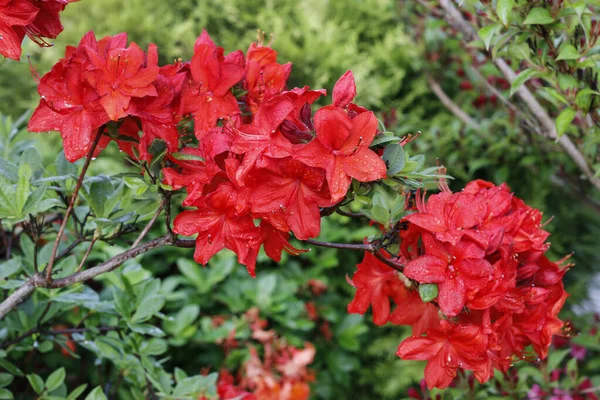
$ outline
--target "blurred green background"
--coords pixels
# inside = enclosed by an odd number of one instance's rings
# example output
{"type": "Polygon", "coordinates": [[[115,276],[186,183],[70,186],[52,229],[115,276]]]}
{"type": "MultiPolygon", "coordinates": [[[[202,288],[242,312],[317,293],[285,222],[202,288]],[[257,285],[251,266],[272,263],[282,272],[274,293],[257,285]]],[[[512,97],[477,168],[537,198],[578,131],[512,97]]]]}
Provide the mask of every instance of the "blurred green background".
{"type": "MultiPolygon", "coordinates": [[[[75,45],[84,33],[91,29],[100,37],[126,31],[131,39],[143,47],[152,42],[158,44],[162,64],[177,58],[190,59],[196,36],[205,28],[216,43],[229,51],[247,48],[260,30],[273,35],[280,62],[293,62],[293,69],[289,85],[331,89],[338,77],[350,68],[355,73],[359,93],[357,103],[377,110],[389,129],[399,134],[421,133],[410,145],[413,153],[425,153],[429,165],[442,164],[455,179],[450,186],[457,191],[468,181],[477,178],[508,183],[518,196],[544,211],[545,220],[555,217],[546,228],[553,233],[551,256],[555,260],[571,252],[576,265],[566,277],[570,297],[568,308],[585,303],[591,275],[600,268],[600,222],[597,193],[588,193],[586,201],[578,189],[561,181],[562,173],[575,169],[555,144],[525,135],[508,110],[496,103],[479,101],[483,88],[476,86],[467,90],[460,88],[471,59],[458,41],[448,36],[438,22],[425,20],[415,12],[413,1],[371,0],[324,1],[320,0],[182,0],[171,2],[155,0],[83,0],[68,6],[62,16],[65,30],[50,49],[40,49],[29,41],[24,44],[24,54],[29,54],[33,67],[43,74],[63,55],[65,46],[75,45]],[[481,125],[477,130],[467,127],[445,108],[431,90],[427,80],[428,75],[434,76],[449,96],[481,125]]],[[[299,326],[285,322],[276,309],[263,315],[297,343],[308,337],[317,343],[316,379],[313,393],[320,398],[359,398],[346,396],[359,393],[366,398],[397,398],[405,395],[408,385],[419,383],[423,364],[398,360],[393,353],[406,332],[396,327],[376,328],[366,318],[345,315],[345,305],[352,299],[353,289],[344,281],[344,275],[353,273],[359,255],[320,250],[274,266],[266,261],[258,267],[259,280],[253,281],[241,271],[220,283],[221,295],[225,298],[238,287],[259,291],[262,273],[278,281],[277,289],[297,293],[308,279],[320,279],[331,285],[326,295],[316,300],[318,308],[335,333],[333,342],[320,338],[315,324],[299,326]]],[[[22,62],[0,61],[0,113],[16,117],[37,104],[36,86],[25,57],[22,62]]],[[[358,241],[370,231],[360,230],[344,217],[336,216],[324,225],[323,236],[332,241],[358,241]]],[[[115,174],[129,168],[122,159],[105,155],[118,153],[113,149],[92,163],[93,173],[115,174]]],[[[172,365],[218,365],[209,353],[191,355],[185,347],[172,353],[172,365]]],[[[204,303],[201,314],[241,312],[253,302],[233,304],[198,299],[198,293],[191,298],[204,303]]],[[[37,146],[45,160],[53,160],[60,141],[59,134],[41,135],[37,146]]],[[[167,278],[180,274],[177,268],[155,266],[149,267],[155,275],[167,278]]],[[[276,301],[298,302],[288,319],[301,314],[302,294],[292,298],[276,297],[276,301]]],[[[174,250],[163,265],[175,265],[176,258],[192,254],[174,250]]],[[[589,321],[587,316],[575,316],[567,309],[565,317],[589,321]]]]}

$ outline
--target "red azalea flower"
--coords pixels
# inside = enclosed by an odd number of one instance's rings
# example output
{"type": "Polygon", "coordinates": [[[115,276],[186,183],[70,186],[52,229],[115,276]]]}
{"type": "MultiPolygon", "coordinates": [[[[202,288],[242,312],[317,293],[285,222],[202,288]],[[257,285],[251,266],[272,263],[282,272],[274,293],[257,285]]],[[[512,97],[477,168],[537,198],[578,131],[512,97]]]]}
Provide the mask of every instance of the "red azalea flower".
{"type": "Polygon", "coordinates": [[[416,280],[421,283],[437,283],[439,288],[439,302],[440,308],[447,316],[454,316],[458,314],[465,304],[467,291],[482,289],[489,282],[492,271],[492,265],[484,258],[486,252],[474,242],[469,240],[462,240],[455,246],[438,242],[434,236],[425,232],[422,237],[424,247],[426,254],[411,261],[405,267],[404,274],[408,277],[416,280]]]}
{"type": "Polygon", "coordinates": [[[247,267],[250,274],[254,276],[256,258],[260,244],[260,231],[254,224],[252,218],[249,213],[236,213],[236,204],[239,200],[235,188],[230,183],[222,183],[211,193],[198,200],[194,205],[198,209],[184,211],[177,216],[174,221],[174,232],[187,236],[198,234],[196,241],[196,250],[193,258],[199,263],[205,265],[211,257],[224,248],[228,248],[237,254],[239,262],[247,267]]]}
{"type": "Polygon", "coordinates": [[[230,150],[234,153],[244,155],[241,166],[236,174],[236,179],[239,185],[243,185],[245,179],[248,174],[265,155],[274,158],[281,158],[290,156],[292,151],[292,146],[288,139],[282,136],[278,128],[283,121],[294,108],[294,104],[285,96],[277,96],[262,103],[251,124],[247,125],[243,125],[238,128],[230,127],[225,128],[232,131],[232,138],[230,150]]]}
{"type": "Polygon", "coordinates": [[[428,330],[426,337],[409,337],[400,344],[397,353],[401,358],[411,360],[428,360],[425,370],[425,378],[428,388],[447,388],[454,378],[459,367],[463,368],[476,369],[480,368],[486,361],[484,354],[486,347],[486,337],[482,333],[479,327],[472,325],[458,325],[442,319],[439,328],[428,330]]]}
{"type": "Polygon", "coordinates": [[[21,50],[21,43],[25,35],[25,27],[34,21],[40,9],[27,0],[0,0],[0,53],[5,57],[16,60],[20,60],[21,50]]]}
{"type": "Polygon", "coordinates": [[[246,68],[244,84],[244,89],[247,90],[246,101],[252,113],[256,113],[261,103],[282,92],[285,88],[287,80],[291,72],[292,64],[289,63],[282,65],[276,62],[277,52],[268,46],[263,46],[262,43],[252,43],[249,48],[246,55],[246,68]]]}
{"type": "Polygon", "coordinates": [[[385,178],[386,174],[386,167],[384,161],[374,152],[369,147],[377,131],[377,120],[373,112],[365,112],[351,119],[345,111],[334,106],[326,106],[317,111],[315,115],[316,138],[296,151],[293,156],[308,165],[325,169],[327,180],[332,197],[332,202],[337,202],[345,196],[353,177],[362,182],[367,182],[385,178]]]}
{"type": "Polygon", "coordinates": [[[202,133],[207,131],[216,126],[218,119],[235,115],[240,113],[236,98],[231,94],[230,89],[241,80],[244,74],[245,64],[243,53],[239,50],[224,56],[224,51],[222,47],[217,47],[211,39],[205,29],[196,42],[194,54],[190,65],[191,75],[190,79],[186,81],[183,89],[182,106],[184,114],[191,113],[194,119],[196,135],[200,137],[202,133]]]}
{"type": "Polygon", "coordinates": [[[91,40],[84,46],[89,62],[85,76],[90,84],[101,97],[100,102],[112,121],[116,121],[127,116],[131,99],[158,95],[157,89],[153,84],[157,79],[159,70],[158,65],[158,57],[156,45],[150,44],[147,56],[136,43],[132,42],[127,48],[127,34],[121,34],[113,37],[107,37],[98,42],[91,40]]]}
{"type": "Polygon", "coordinates": [[[355,297],[348,306],[348,312],[353,313],[364,314],[370,306],[372,306],[373,318],[373,322],[377,325],[384,325],[388,320],[390,313],[390,297],[394,298],[397,304],[401,303],[404,291],[406,290],[404,284],[400,279],[397,272],[376,258],[372,253],[366,252],[362,262],[357,265],[357,269],[350,283],[356,287],[355,297]]]}
{"type": "Polygon", "coordinates": [[[66,159],[73,162],[88,154],[98,129],[110,120],[100,102],[100,97],[93,87],[85,80],[85,57],[81,50],[82,46],[93,37],[93,33],[89,33],[82,40],[78,48],[70,47],[66,49],[65,58],[60,60],[40,81],[38,88],[41,99],[29,122],[28,129],[33,132],[45,132],[53,130],[61,131],[66,159]]]}
{"type": "Polygon", "coordinates": [[[320,207],[326,207],[331,205],[329,193],[326,186],[324,172],[319,169],[311,167],[289,157],[280,160],[270,159],[264,162],[265,168],[257,170],[253,175],[251,191],[252,195],[250,200],[252,212],[262,215],[280,230],[287,231],[291,230],[298,239],[303,240],[318,236],[320,229],[320,207]]]}

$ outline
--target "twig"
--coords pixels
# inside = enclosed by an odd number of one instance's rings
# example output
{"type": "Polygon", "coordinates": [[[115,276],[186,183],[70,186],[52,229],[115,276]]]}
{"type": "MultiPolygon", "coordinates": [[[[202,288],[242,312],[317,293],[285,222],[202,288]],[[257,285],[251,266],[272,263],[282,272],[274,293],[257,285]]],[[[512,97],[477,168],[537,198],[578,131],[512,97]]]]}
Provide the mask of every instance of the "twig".
{"type": "Polygon", "coordinates": [[[52,271],[59,245],[67,224],[68,220],[73,209],[80,189],[96,148],[102,134],[102,129],[100,129],[97,134],[88,154],[84,165],[81,172],[70,201],[55,241],[51,256],[45,271],[47,281],[51,281],[52,277],[52,271]]]}
{"type": "Polygon", "coordinates": [[[392,268],[400,272],[404,271],[404,265],[397,263],[390,259],[386,257],[378,250],[374,251],[373,253],[376,258],[392,268]]]}
{"type": "Polygon", "coordinates": [[[336,213],[338,213],[340,215],[352,218],[361,218],[366,217],[364,214],[360,213],[349,212],[342,210],[338,208],[337,210],[336,208],[336,213]]]}
{"type": "Polygon", "coordinates": [[[80,272],[82,268],[90,254],[96,241],[96,237],[94,237],[91,241],[86,252],[83,257],[76,271],[76,272],[80,272]]]}
{"type": "Polygon", "coordinates": [[[353,244],[335,243],[318,241],[313,239],[308,239],[303,241],[304,242],[318,246],[322,247],[342,249],[351,250],[355,250],[373,252],[377,249],[373,244],[353,244]]]}
{"type": "Polygon", "coordinates": [[[35,274],[3,301],[0,305],[0,320],[4,318],[6,314],[31,295],[37,287],[48,288],[60,288],[89,280],[97,276],[114,270],[126,261],[157,247],[168,244],[173,244],[175,239],[170,235],[165,235],[126,251],[94,267],[84,271],[78,272],[63,278],[52,281],[48,281],[43,274],[35,274]]]}
{"type": "Polygon", "coordinates": [[[144,228],[135,241],[131,247],[132,248],[133,248],[139,245],[139,244],[147,234],[159,216],[163,209],[163,204],[161,204],[158,208],[153,216],[148,223],[144,228]]]}
{"type": "Polygon", "coordinates": [[[427,79],[429,84],[431,88],[434,93],[449,111],[450,111],[457,117],[470,127],[475,130],[480,130],[481,126],[475,121],[465,112],[449,98],[438,83],[432,78],[428,76],[427,79]]]}
{"type": "Polygon", "coordinates": [[[72,328],[53,330],[43,330],[40,328],[33,328],[12,340],[6,341],[0,344],[0,348],[6,348],[12,345],[16,344],[29,337],[35,334],[50,335],[70,334],[77,333],[82,333],[97,330],[101,332],[117,331],[123,328],[115,326],[113,327],[104,327],[100,327],[88,328],[72,328]]]}
{"type": "MultiPolygon", "coordinates": [[[[518,91],[517,94],[529,109],[542,126],[542,130],[536,132],[541,136],[552,139],[559,143],[594,187],[600,190],[600,178],[595,178],[593,172],[584,156],[580,151],[566,135],[559,138],[558,137],[554,122],[534,96],[524,84],[518,91]]],[[[440,6],[446,11],[445,18],[449,23],[463,34],[468,41],[475,40],[477,36],[475,29],[464,18],[451,0],[439,0],[440,6]]],[[[517,75],[507,63],[502,58],[496,58],[494,62],[500,71],[511,84],[516,79],[517,75]]]]}

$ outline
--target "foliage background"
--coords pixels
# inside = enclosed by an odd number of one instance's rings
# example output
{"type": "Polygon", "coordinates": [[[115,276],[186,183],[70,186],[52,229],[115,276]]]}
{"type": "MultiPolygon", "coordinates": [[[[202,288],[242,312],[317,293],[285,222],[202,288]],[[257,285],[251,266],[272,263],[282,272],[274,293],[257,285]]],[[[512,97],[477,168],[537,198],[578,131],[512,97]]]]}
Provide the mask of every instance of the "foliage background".
{"type": "MultiPolygon", "coordinates": [[[[522,131],[511,119],[507,111],[493,103],[476,103],[484,88],[461,89],[462,75],[471,61],[458,42],[450,37],[433,22],[425,22],[416,15],[414,2],[383,0],[322,1],[318,0],[184,0],[173,2],[154,0],[85,0],[68,6],[62,17],[65,30],[50,49],[40,49],[27,41],[23,54],[30,54],[33,66],[42,74],[92,26],[98,37],[127,31],[131,39],[144,47],[151,42],[158,44],[163,64],[177,58],[190,59],[194,40],[205,27],[216,42],[228,51],[247,48],[259,29],[275,35],[274,48],[279,51],[280,61],[294,63],[290,85],[331,89],[338,77],[350,67],[354,72],[359,90],[358,103],[387,114],[388,128],[399,134],[422,132],[412,144],[412,151],[425,153],[429,164],[441,163],[455,179],[450,186],[457,190],[467,181],[479,177],[499,183],[506,181],[517,195],[554,218],[549,224],[554,259],[573,252],[576,266],[567,276],[570,308],[585,301],[592,271],[598,270],[600,262],[597,240],[600,235],[599,211],[581,199],[581,194],[554,179],[559,172],[573,168],[557,147],[522,135],[522,131]],[[452,99],[471,115],[476,115],[482,129],[477,131],[465,126],[439,102],[428,85],[427,74],[434,75],[452,99]],[[419,24],[428,24],[424,38],[415,41],[419,24]]],[[[181,315],[185,328],[164,328],[169,334],[169,370],[178,367],[193,375],[208,366],[218,371],[224,356],[214,342],[223,332],[211,332],[207,318],[216,315],[240,316],[251,307],[258,306],[270,325],[295,345],[310,340],[317,345],[313,391],[315,398],[373,398],[374,394],[387,398],[405,397],[408,386],[418,384],[423,364],[398,360],[394,354],[396,346],[407,332],[395,327],[377,328],[361,316],[347,315],[344,309],[354,293],[343,277],[352,273],[360,255],[320,249],[296,258],[287,258],[277,266],[264,260],[258,267],[258,278],[253,280],[225,254],[204,271],[190,262],[191,251],[173,250],[152,254],[127,267],[128,274],[160,277],[166,298],[165,315],[181,315]],[[328,291],[314,300],[305,283],[311,278],[327,282],[328,291]],[[307,317],[304,302],[311,300],[316,304],[321,320],[314,322],[307,317]],[[327,341],[319,327],[324,320],[330,325],[334,337],[327,341]]],[[[88,364],[50,352],[29,365],[22,354],[11,355],[23,371],[44,375],[65,364],[72,385],[83,382],[104,383],[117,372],[107,359],[97,358],[83,349],[78,352],[88,364]]],[[[0,61],[0,113],[16,117],[35,106],[38,100],[27,62],[0,61]]],[[[359,241],[373,231],[336,215],[325,224],[321,235],[331,241],[359,241]]],[[[129,170],[126,163],[105,153],[92,166],[93,173],[109,175],[129,170]]],[[[40,135],[35,144],[45,163],[54,162],[59,141],[58,135],[40,135]]],[[[586,332],[592,322],[588,315],[574,316],[569,308],[564,317],[576,319],[575,326],[586,332]]],[[[597,360],[580,368],[591,376],[600,369],[597,360]]],[[[591,360],[599,340],[593,335],[587,338],[591,360]]],[[[536,376],[529,370],[528,384],[548,376],[536,376]]],[[[31,139],[32,134],[22,132],[19,139],[31,139]]],[[[97,259],[108,249],[98,248],[97,259]]],[[[597,201],[597,194],[591,193],[592,201],[597,201]]]]}

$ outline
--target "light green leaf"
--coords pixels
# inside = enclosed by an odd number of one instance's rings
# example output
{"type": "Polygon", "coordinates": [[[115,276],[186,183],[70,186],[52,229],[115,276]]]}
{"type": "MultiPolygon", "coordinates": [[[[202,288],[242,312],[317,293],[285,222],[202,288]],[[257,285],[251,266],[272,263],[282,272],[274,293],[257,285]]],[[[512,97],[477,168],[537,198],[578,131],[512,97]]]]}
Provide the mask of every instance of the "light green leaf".
{"type": "Polygon", "coordinates": [[[519,73],[511,84],[510,95],[511,97],[515,93],[529,80],[536,77],[541,75],[541,72],[533,69],[528,68],[523,70],[519,73]]]}
{"type": "Polygon", "coordinates": [[[75,389],[67,396],[67,400],[75,400],[84,392],[87,387],[87,384],[82,384],[75,389]]]}
{"type": "Polygon", "coordinates": [[[154,295],[145,299],[138,307],[131,320],[132,323],[136,323],[143,322],[149,319],[163,307],[165,303],[165,298],[161,295],[154,295]]]}
{"type": "Polygon", "coordinates": [[[46,380],[46,381],[45,385],[48,391],[51,392],[57,388],[63,383],[66,376],[66,372],[64,367],[61,367],[50,374],[46,380]]]}
{"type": "Polygon", "coordinates": [[[536,7],[536,8],[531,9],[524,22],[525,25],[534,24],[539,25],[550,24],[555,22],[555,20],[547,9],[543,8],[536,7]]]}
{"type": "Polygon", "coordinates": [[[560,138],[566,131],[575,117],[577,112],[571,108],[567,108],[562,111],[560,115],[557,117],[556,124],[557,134],[560,138]]]}
{"type": "Polygon", "coordinates": [[[176,152],[171,154],[175,159],[189,161],[196,161],[205,162],[204,158],[196,155],[180,152],[176,152]]]}
{"type": "Polygon", "coordinates": [[[26,376],[31,385],[33,389],[37,394],[41,394],[44,390],[44,382],[42,378],[39,375],[35,374],[29,374],[26,376]]]}
{"type": "Polygon", "coordinates": [[[2,388],[1,390],[0,388],[0,399],[5,400],[10,400],[14,399],[12,392],[6,389],[2,388]]]}
{"type": "Polygon", "coordinates": [[[496,12],[500,20],[504,26],[508,26],[511,12],[515,4],[515,0],[498,0],[496,4],[496,12]]]}
{"type": "Polygon", "coordinates": [[[489,25],[482,28],[478,31],[478,35],[482,40],[483,41],[487,51],[488,50],[489,50],[490,45],[494,35],[495,35],[496,31],[500,28],[500,25],[496,24],[492,24],[494,25],[489,25]]]}
{"type": "Polygon", "coordinates": [[[581,58],[581,56],[577,50],[573,45],[569,44],[568,44],[564,46],[559,50],[558,58],[557,56],[556,61],[563,60],[576,60],[580,58],[581,58]]]}
{"type": "Polygon", "coordinates": [[[437,284],[420,284],[419,287],[419,294],[423,302],[429,302],[435,299],[438,295],[438,288],[437,284]]]}
{"type": "Polygon", "coordinates": [[[101,386],[98,386],[92,390],[86,397],[85,400],[107,400],[107,399],[102,390],[101,386]]]}

